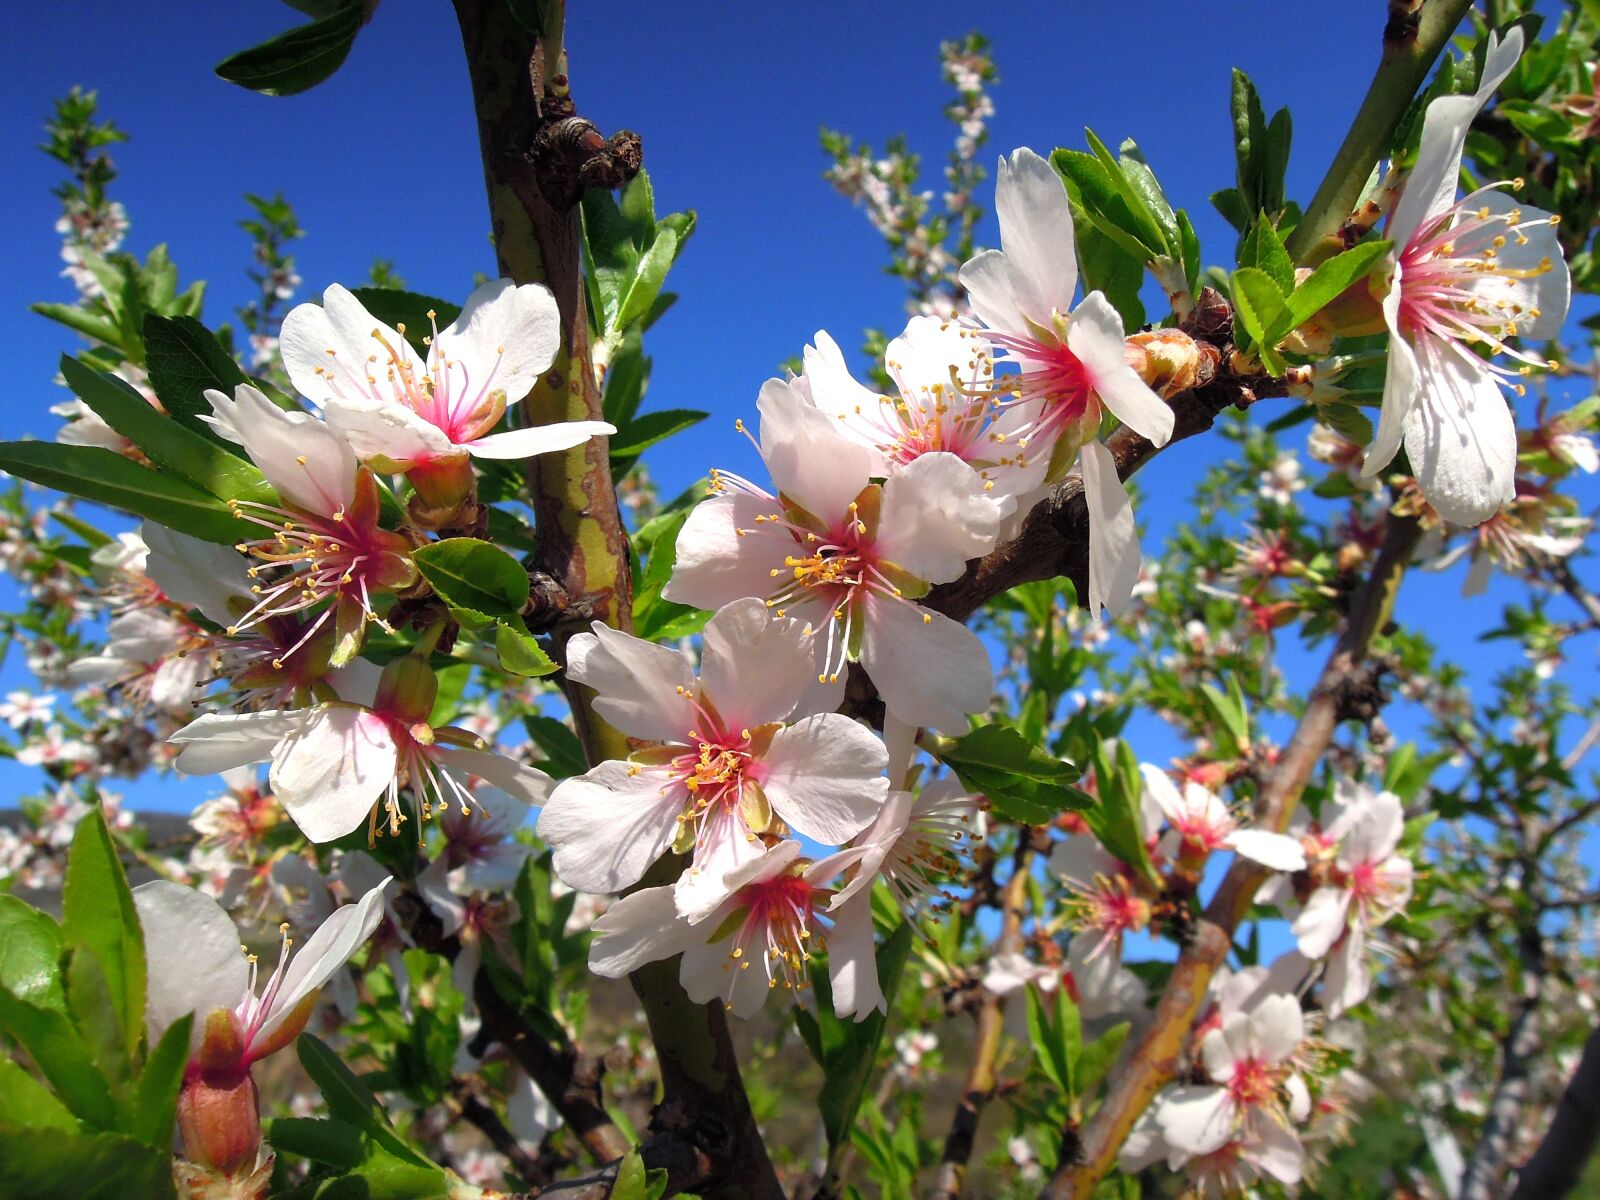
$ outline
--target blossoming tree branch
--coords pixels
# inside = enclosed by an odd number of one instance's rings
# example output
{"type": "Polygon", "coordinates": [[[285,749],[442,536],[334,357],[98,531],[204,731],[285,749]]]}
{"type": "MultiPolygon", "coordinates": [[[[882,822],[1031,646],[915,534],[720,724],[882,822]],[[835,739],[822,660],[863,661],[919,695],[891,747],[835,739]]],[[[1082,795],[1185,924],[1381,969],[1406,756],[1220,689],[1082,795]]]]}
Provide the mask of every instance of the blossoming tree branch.
{"type": "MultiPolygon", "coordinates": [[[[254,298],[221,330],[161,246],[134,257],[108,148],[124,137],[82,90],[58,102],[45,150],[65,168],[59,229],[73,299],[35,307],[84,342],[62,361],[57,439],[4,443],[3,561],[21,596],[3,625],[40,684],[0,704],[11,756],[47,781],[0,841],[0,1192],[9,1197],[777,1197],[1564,1196],[1578,1191],[1600,1123],[1590,860],[1600,702],[1585,671],[1600,604],[1584,580],[1597,370],[1575,350],[1572,295],[1595,292],[1597,11],[1587,2],[1546,20],[1521,1],[1403,0],[1349,18],[1379,62],[1342,145],[1294,147],[1330,163],[1313,197],[1285,194],[1292,121],[1234,72],[1234,180],[1209,197],[1238,240],[1202,248],[1188,210],[1215,181],[1162,180],[1134,141],[1012,149],[984,167],[997,68],[977,34],[942,49],[956,134],[937,203],[903,139],[881,151],[826,131],[827,177],[882,234],[910,316],[851,355],[826,331],[727,402],[761,466],[751,478],[720,466],[674,501],[657,496],[648,456],[706,414],[645,407],[649,358],[694,213],[657,214],[639,135],[597,128],[582,108],[587,64],[567,62],[563,0],[457,0],[495,255],[452,297],[413,294],[386,260],[295,305],[297,218],[285,197],[248,196],[254,298]],[[1399,617],[1412,572],[1469,562],[1463,596],[1523,658],[1486,685],[1455,663],[1476,653],[1447,611],[1399,617]],[[107,785],[149,771],[207,780],[216,792],[176,835],[136,821],[107,785]],[[1162,466],[1184,454],[1210,464],[1189,499],[1162,466]],[[1134,501],[1173,530],[1159,552],[1140,536],[1134,501]]],[[[334,0],[297,28],[220,64],[222,78],[268,96],[308,91],[357,52],[375,5],[334,0]]]]}

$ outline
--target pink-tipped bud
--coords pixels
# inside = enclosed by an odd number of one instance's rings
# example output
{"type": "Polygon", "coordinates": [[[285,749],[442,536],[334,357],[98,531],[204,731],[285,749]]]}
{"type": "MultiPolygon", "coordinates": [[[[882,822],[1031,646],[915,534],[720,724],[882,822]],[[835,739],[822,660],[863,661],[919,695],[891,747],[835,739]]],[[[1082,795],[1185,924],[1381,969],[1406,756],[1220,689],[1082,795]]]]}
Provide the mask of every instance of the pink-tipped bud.
{"type": "Polygon", "coordinates": [[[475,494],[475,477],[470,457],[464,453],[440,456],[430,461],[413,467],[406,474],[427,510],[438,512],[454,511],[475,494]]]}

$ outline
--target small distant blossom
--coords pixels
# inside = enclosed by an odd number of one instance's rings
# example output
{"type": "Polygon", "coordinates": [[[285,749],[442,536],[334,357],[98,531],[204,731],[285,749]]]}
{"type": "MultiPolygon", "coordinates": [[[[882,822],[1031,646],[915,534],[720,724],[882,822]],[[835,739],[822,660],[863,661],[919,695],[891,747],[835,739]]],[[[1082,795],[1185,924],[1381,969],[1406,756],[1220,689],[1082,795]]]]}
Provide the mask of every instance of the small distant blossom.
{"type": "Polygon", "coordinates": [[[1589,518],[1559,509],[1559,498],[1541,495],[1531,489],[1520,494],[1498,512],[1471,530],[1453,547],[1427,565],[1432,569],[1445,570],[1467,557],[1471,564],[1461,592],[1468,597],[1484,593],[1495,566],[1510,574],[1569,557],[1582,548],[1592,524],[1589,518]]]}
{"type": "Polygon", "coordinates": [[[16,760],[24,765],[35,766],[60,766],[86,762],[91,758],[90,748],[82,741],[69,736],[60,725],[50,725],[39,735],[32,738],[15,752],[16,760]]]}
{"type": "Polygon", "coordinates": [[[1302,476],[1299,460],[1291,453],[1280,457],[1260,474],[1258,493],[1262,498],[1280,506],[1287,506],[1291,504],[1295,495],[1304,490],[1307,485],[1302,476]]]}
{"type": "Polygon", "coordinates": [[[1382,304],[1390,345],[1380,424],[1363,469],[1369,477],[1385,469],[1403,443],[1423,494],[1442,518],[1463,527],[1481,524],[1513,497],[1518,445],[1512,414],[1501,388],[1523,392],[1511,379],[1519,372],[1478,356],[1477,347],[1514,359],[1523,371],[1546,366],[1544,358],[1508,346],[1507,339],[1544,340],[1558,334],[1568,310],[1571,281],[1556,232],[1557,217],[1512,199],[1495,182],[1456,202],[1454,196],[1469,125],[1514,67],[1523,48],[1523,30],[1513,27],[1503,39],[1491,33],[1479,87],[1474,95],[1440,97],[1427,106],[1417,161],[1389,218],[1384,234],[1396,247],[1388,293],[1382,304]]]}
{"type": "Polygon", "coordinates": [[[19,730],[32,723],[47,722],[51,719],[56,696],[46,693],[35,693],[17,690],[6,694],[4,701],[0,703],[0,716],[13,730],[19,730]]]}
{"type": "Polygon", "coordinates": [[[1293,837],[1268,831],[1242,828],[1221,799],[1198,783],[1186,782],[1180,790],[1163,771],[1149,763],[1141,766],[1146,793],[1160,810],[1177,839],[1176,855],[1184,865],[1197,868],[1214,850],[1227,849],[1273,870],[1290,872],[1305,869],[1306,853],[1293,837]]]}

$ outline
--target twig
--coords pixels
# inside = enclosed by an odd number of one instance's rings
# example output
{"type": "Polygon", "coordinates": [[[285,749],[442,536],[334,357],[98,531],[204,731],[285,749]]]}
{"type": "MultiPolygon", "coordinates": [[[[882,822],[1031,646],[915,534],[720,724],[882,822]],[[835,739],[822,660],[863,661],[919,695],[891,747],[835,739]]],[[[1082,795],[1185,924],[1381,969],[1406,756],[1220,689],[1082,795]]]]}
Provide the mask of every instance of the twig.
{"type": "MultiPolygon", "coordinates": [[[[1268,873],[1248,860],[1236,859],[1194,930],[1193,940],[1182,950],[1146,1032],[1135,1042],[1111,1077],[1103,1103],[1084,1128],[1078,1155],[1064,1160],[1041,1193],[1043,1200],[1087,1200],[1114,1164],[1123,1142],[1156,1093],[1175,1077],[1180,1056],[1205,999],[1212,976],[1232,948],[1233,936],[1268,873]]],[[[1286,829],[1298,800],[1342,719],[1351,714],[1351,699],[1371,703],[1372,668],[1365,661],[1373,637],[1389,618],[1397,588],[1421,531],[1414,519],[1390,515],[1383,548],[1367,582],[1353,598],[1347,627],[1317,682],[1294,734],[1256,800],[1255,825],[1278,832],[1286,829]]]]}
{"type": "Polygon", "coordinates": [[[454,1080],[451,1086],[450,1093],[461,1118],[476,1127],[510,1163],[512,1168],[526,1185],[533,1188],[543,1187],[550,1182],[549,1176],[537,1153],[532,1152],[516,1137],[495,1112],[478,1097],[465,1080],[454,1080]]]}
{"type": "MultiPolygon", "coordinates": [[[[996,1091],[995,1065],[1002,1039],[1006,997],[986,991],[980,1004],[973,1049],[961,1095],[944,1144],[934,1190],[930,1194],[930,1200],[959,1200],[983,1110],[996,1091]]],[[[1027,884],[1033,857],[1026,829],[1020,831],[1018,851],[1013,860],[1013,872],[1001,895],[1002,928],[994,949],[995,954],[1016,953],[1020,948],[1027,884]]]]}
{"type": "Polygon", "coordinates": [[[1509,1200],[1561,1200],[1576,1187],[1600,1138],[1600,1027],[1587,1038],[1580,1062],[1559,1101],[1550,1127],[1538,1148],[1518,1172],[1516,1187],[1509,1200]]]}

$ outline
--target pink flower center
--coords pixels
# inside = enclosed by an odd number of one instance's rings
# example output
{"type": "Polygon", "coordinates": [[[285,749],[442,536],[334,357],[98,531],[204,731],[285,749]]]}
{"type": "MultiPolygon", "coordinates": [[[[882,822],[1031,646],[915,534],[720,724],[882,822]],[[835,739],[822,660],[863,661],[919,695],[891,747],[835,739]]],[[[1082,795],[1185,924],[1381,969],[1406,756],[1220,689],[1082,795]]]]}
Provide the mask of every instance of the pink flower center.
{"type": "Polygon", "coordinates": [[[1032,337],[990,330],[987,335],[996,348],[1006,350],[1021,370],[994,378],[994,393],[996,408],[1037,400],[1043,402],[1043,412],[1035,422],[1016,433],[1021,448],[1038,441],[1050,446],[1064,434],[1080,441],[1096,433],[1101,409],[1086,367],[1061,339],[1041,333],[1032,337]]]}
{"type": "Polygon", "coordinates": [[[734,935],[727,969],[737,973],[750,969],[753,956],[759,954],[766,970],[769,989],[781,984],[790,991],[806,986],[813,934],[819,932],[815,920],[816,905],[825,894],[797,874],[787,874],[747,885],[736,894],[736,903],[745,915],[734,935]]]}
{"type": "Polygon", "coordinates": [[[1275,1067],[1257,1058],[1249,1057],[1235,1062],[1232,1076],[1227,1085],[1229,1093],[1237,1105],[1243,1108],[1263,1107],[1275,1102],[1279,1084],[1279,1072],[1275,1067]]]}

